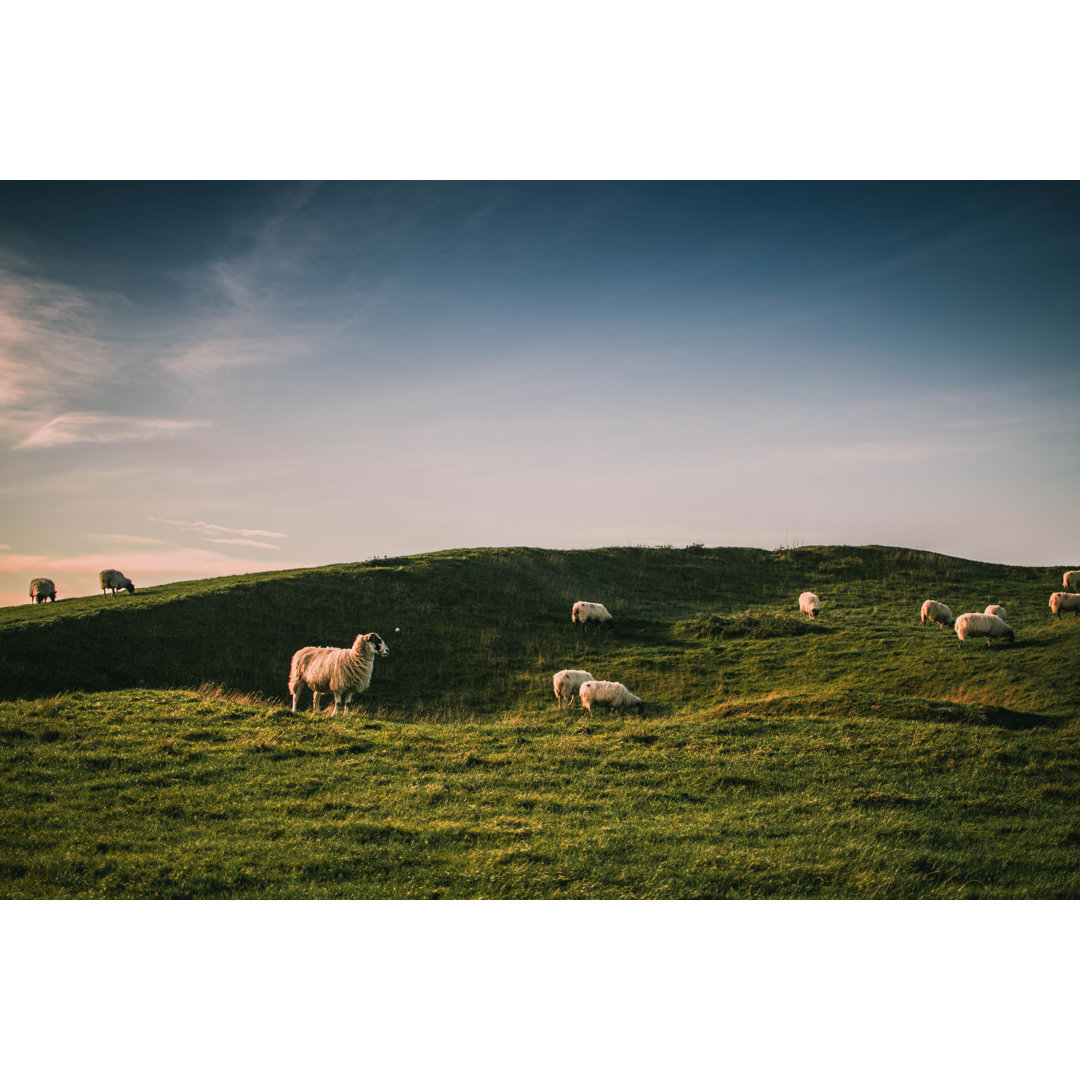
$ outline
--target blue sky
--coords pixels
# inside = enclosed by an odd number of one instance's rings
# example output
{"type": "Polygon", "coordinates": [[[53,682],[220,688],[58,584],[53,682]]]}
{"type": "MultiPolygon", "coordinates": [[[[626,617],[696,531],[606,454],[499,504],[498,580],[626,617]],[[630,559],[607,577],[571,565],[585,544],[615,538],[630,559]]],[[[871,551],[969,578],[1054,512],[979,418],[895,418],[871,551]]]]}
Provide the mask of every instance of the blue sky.
{"type": "Polygon", "coordinates": [[[25,602],[30,577],[53,576],[63,597],[95,591],[97,570],[116,565],[139,584],[465,546],[506,545],[883,543],[1022,564],[1077,563],[1080,515],[1071,496],[1080,440],[1072,411],[1079,392],[1080,186],[1068,183],[149,183],[0,183],[0,603],[25,602]]]}

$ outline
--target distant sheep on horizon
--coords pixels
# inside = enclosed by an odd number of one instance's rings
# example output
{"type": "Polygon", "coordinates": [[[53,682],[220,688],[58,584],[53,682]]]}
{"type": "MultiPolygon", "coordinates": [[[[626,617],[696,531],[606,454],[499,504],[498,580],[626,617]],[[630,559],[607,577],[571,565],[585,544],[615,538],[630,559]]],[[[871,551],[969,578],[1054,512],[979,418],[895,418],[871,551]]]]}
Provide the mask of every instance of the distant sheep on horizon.
{"type": "Polygon", "coordinates": [[[595,622],[599,625],[609,627],[613,625],[614,620],[607,608],[602,603],[588,602],[578,600],[572,607],[572,623],[585,629],[589,622],[595,622]]]}
{"type": "Polygon", "coordinates": [[[99,580],[103,593],[110,589],[114,598],[118,589],[126,589],[127,593],[132,593],[136,590],[134,584],[118,570],[112,569],[106,569],[99,572],[99,580]]]}
{"type": "Polygon", "coordinates": [[[953,613],[949,606],[938,601],[927,599],[923,604],[921,610],[921,620],[924,625],[928,620],[936,623],[943,627],[952,628],[955,621],[953,613]]]}
{"type": "Polygon", "coordinates": [[[55,601],[56,597],[56,588],[54,583],[51,579],[40,577],[31,580],[29,587],[29,596],[32,603],[41,603],[47,601],[55,601]]]}
{"type": "Polygon", "coordinates": [[[808,615],[811,620],[816,619],[821,607],[819,598],[813,592],[803,592],[799,598],[799,607],[800,611],[808,615]]]}
{"type": "Polygon", "coordinates": [[[1065,572],[1063,576],[1063,590],[1066,592],[1073,592],[1080,588],[1080,570],[1071,570],[1065,572]]]}

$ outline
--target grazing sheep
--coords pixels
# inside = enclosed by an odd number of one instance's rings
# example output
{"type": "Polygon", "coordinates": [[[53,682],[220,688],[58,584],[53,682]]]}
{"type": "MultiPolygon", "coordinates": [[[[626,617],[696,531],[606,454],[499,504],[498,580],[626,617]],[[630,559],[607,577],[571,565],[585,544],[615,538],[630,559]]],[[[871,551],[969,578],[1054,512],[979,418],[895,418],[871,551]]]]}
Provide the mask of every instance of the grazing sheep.
{"type": "Polygon", "coordinates": [[[1061,612],[1070,611],[1080,615],[1080,593],[1062,592],[1056,592],[1051,595],[1049,603],[1053,617],[1060,617],[1061,612]]]}
{"type": "Polygon", "coordinates": [[[955,628],[958,638],[958,649],[969,638],[986,636],[988,648],[992,638],[1005,638],[1010,644],[1014,642],[1015,636],[1010,626],[1002,619],[996,615],[984,613],[964,613],[955,620],[955,628]]]}
{"type": "Polygon", "coordinates": [[[1065,572],[1063,576],[1063,589],[1068,592],[1080,588],[1080,570],[1071,570],[1065,572]]]}
{"type": "Polygon", "coordinates": [[[108,589],[112,589],[112,596],[116,595],[117,589],[126,589],[128,593],[132,593],[136,590],[134,584],[120,572],[114,569],[106,569],[99,572],[99,582],[104,594],[108,589]]]}
{"type": "Polygon", "coordinates": [[[984,609],[985,614],[995,615],[1004,620],[1007,618],[1007,613],[1005,608],[1001,605],[991,604],[984,609]]]}
{"type": "Polygon", "coordinates": [[[577,601],[572,607],[572,623],[581,625],[584,629],[590,621],[595,622],[602,626],[612,626],[614,621],[612,616],[603,604],[583,601],[577,601]]]}
{"type": "Polygon", "coordinates": [[[313,712],[318,712],[321,694],[334,693],[335,704],[331,715],[335,715],[344,699],[344,714],[348,715],[348,705],[354,695],[366,689],[370,683],[375,655],[388,657],[389,649],[377,633],[359,634],[350,649],[306,646],[294,653],[290,666],[289,689],[292,699],[292,712],[296,711],[297,700],[304,684],[313,691],[313,712]]]}
{"type": "Polygon", "coordinates": [[[583,683],[578,690],[582,706],[591,713],[594,704],[601,704],[613,708],[633,708],[640,716],[645,712],[642,700],[628,690],[623,684],[616,682],[591,680],[583,683]]]}
{"type": "Polygon", "coordinates": [[[588,671],[571,669],[564,669],[555,674],[553,678],[554,692],[562,709],[566,709],[571,702],[575,693],[579,691],[580,686],[587,681],[593,680],[593,676],[588,671]]]}
{"type": "Polygon", "coordinates": [[[56,588],[54,583],[50,578],[34,578],[30,583],[29,588],[29,597],[33,603],[41,603],[47,601],[55,601],[56,597],[56,588]]]}
{"type": "Polygon", "coordinates": [[[799,607],[800,611],[808,615],[810,619],[815,619],[819,613],[821,605],[818,597],[811,592],[803,592],[799,598],[799,607]]]}
{"type": "Polygon", "coordinates": [[[924,625],[928,620],[937,623],[943,627],[952,628],[955,620],[951,609],[943,603],[929,599],[923,602],[921,610],[921,620],[924,625]]]}

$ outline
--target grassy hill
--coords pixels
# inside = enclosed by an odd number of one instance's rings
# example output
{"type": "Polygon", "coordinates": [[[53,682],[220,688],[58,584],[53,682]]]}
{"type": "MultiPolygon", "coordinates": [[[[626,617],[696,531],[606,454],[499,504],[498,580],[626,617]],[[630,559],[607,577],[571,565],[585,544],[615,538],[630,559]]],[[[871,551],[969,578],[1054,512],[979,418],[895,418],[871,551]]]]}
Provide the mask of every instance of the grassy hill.
{"type": "Polygon", "coordinates": [[[1080,895],[1080,677],[1075,666],[1080,620],[1050,621],[1047,602],[1064,569],[1001,566],[894,548],[707,549],[513,550],[460,551],[198,582],[0,610],[0,770],[0,896],[1056,897],[1080,895]],[[392,649],[348,718],[286,711],[289,656],[301,644],[345,644],[374,629],[392,649]],[[564,666],[624,682],[650,706],[645,718],[558,711],[550,675],[564,666]],[[919,606],[930,596],[964,612],[1003,603],[1018,639],[1014,646],[957,646],[953,632],[919,625],[919,606]],[[581,634],[569,620],[576,599],[600,600],[617,618],[611,633],[581,634]],[[810,625],[797,614],[796,597],[809,587],[824,601],[820,620],[810,625]]]}

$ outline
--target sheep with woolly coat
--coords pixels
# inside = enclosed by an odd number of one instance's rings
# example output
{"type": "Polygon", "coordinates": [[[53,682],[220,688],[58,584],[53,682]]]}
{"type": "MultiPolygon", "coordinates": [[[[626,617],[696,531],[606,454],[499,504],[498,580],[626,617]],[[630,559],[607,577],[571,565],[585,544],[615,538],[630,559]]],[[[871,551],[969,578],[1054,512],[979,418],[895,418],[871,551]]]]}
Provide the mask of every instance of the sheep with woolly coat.
{"type": "Polygon", "coordinates": [[[31,580],[29,587],[29,597],[33,603],[41,603],[47,601],[55,601],[56,597],[56,588],[54,583],[51,579],[40,577],[31,580]]]}
{"type": "Polygon", "coordinates": [[[584,682],[593,680],[593,676],[585,670],[573,669],[564,669],[555,674],[553,678],[554,692],[562,709],[566,709],[584,682]]]}
{"type": "Polygon", "coordinates": [[[629,691],[623,684],[616,682],[592,680],[583,683],[579,689],[579,696],[583,707],[591,713],[594,705],[599,704],[614,709],[633,709],[641,716],[644,712],[644,705],[641,699],[629,691]]]}
{"type": "Polygon", "coordinates": [[[296,711],[297,700],[305,684],[313,693],[312,712],[318,712],[321,694],[333,693],[336,700],[331,715],[336,715],[340,706],[344,701],[344,715],[348,715],[348,707],[352,697],[366,689],[370,684],[375,656],[388,657],[389,649],[377,633],[359,634],[350,649],[308,646],[296,651],[292,657],[289,679],[289,690],[292,697],[292,712],[296,711]]]}
{"type": "Polygon", "coordinates": [[[987,637],[987,647],[989,647],[993,638],[1003,638],[1011,644],[1015,639],[1015,635],[1011,627],[999,616],[983,613],[964,613],[956,619],[955,628],[958,638],[958,649],[968,638],[987,637]]]}
{"type": "Polygon", "coordinates": [[[1007,614],[1006,610],[1003,606],[995,604],[990,604],[984,609],[984,613],[987,614],[995,615],[1003,620],[1007,619],[1007,614]]]}
{"type": "Polygon", "coordinates": [[[821,607],[819,598],[813,592],[803,592],[799,598],[799,607],[800,611],[808,615],[809,619],[816,619],[821,607]]]}
{"type": "Polygon", "coordinates": [[[106,569],[99,572],[99,582],[104,594],[110,588],[114,597],[118,589],[126,589],[129,594],[135,592],[135,585],[124,575],[120,571],[113,569],[106,569]]]}
{"type": "Polygon", "coordinates": [[[1070,592],[1080,588],[1080,570],[1071,570],[1065,572],[1063,576],[1063,591],[1070,592]]]}
{"type": "Polygon", "coordinates": [[[579,625],[584,629],[590,621],[602,626],[612,627],[614,621],[608,609],[602,603],[588,602],[578,600],[572,607],[572,623],[579,625]]]}
{"type": "Polygon", "coordinates": [[[1060,617],[1062,612],[1071,611],[1075,614],[1080,614],[1080,593],[1062,592],[1056,592],[1051,595],[1049,604],[1053,617],[1060,617]]]}
{"type": "Polygon", "coordinates": [[[924,625],[928,620],[937,623],[942,627],[952,628],[955,620],[951,609],[946,605],[938,601],[927,599],[923,604],[921,610],[921,620],[924,625]]]}

